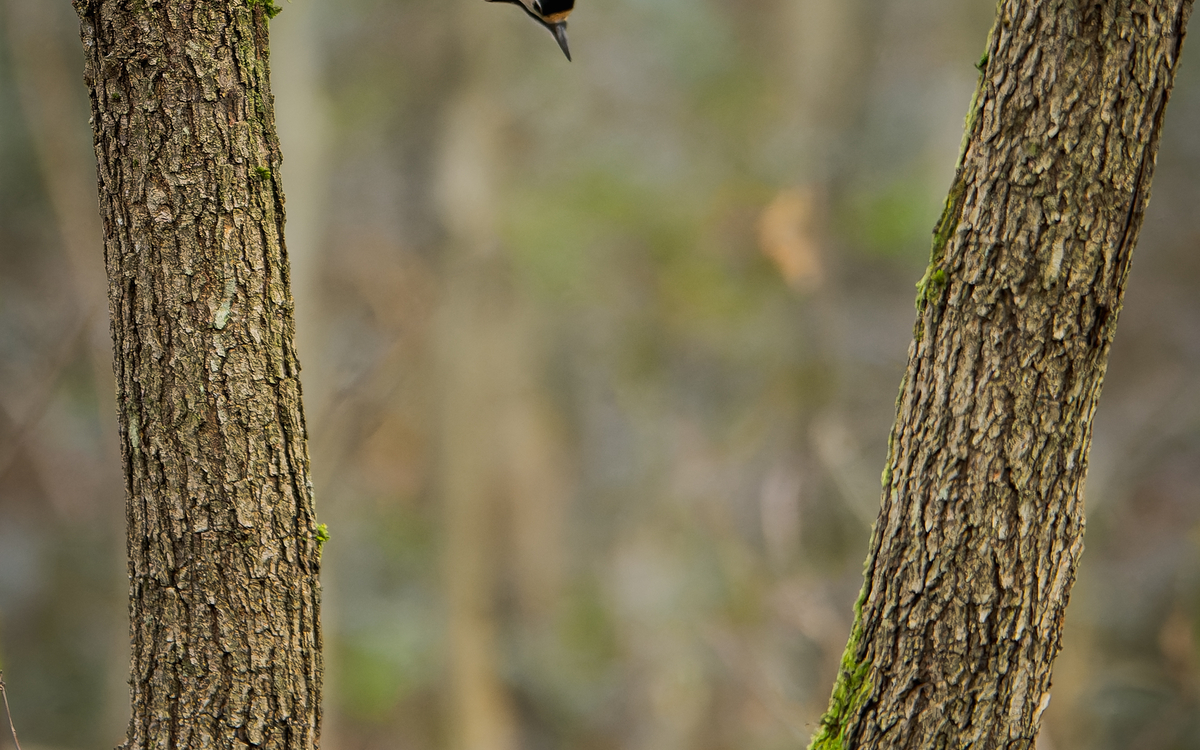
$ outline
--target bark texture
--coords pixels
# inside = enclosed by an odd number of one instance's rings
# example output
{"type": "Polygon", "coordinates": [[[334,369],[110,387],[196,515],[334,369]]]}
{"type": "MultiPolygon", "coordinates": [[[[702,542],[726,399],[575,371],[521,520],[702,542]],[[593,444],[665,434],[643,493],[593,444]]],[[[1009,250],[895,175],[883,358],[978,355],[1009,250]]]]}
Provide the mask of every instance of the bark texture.
{"type": "Polygon", "coordinates": [[[1192,4],[1190,0],[1106,0],[1102,2],[1001,0],[968,119],[960,161],[942,218],[935,230],[931,264],[919,287],[918,319],[883,479],[883,500],[866,565],[864,586],[833,697],[812,748],[1031,748],[1049,699],[1051,664],[1059,649],[1064,612],[1082,546],[1084,523],[1082,495],[1091,430],[1133,250],[1147,203],[1160,132],[1192,4]]]}
{"type": "Polygon", "coordinates": [[[278,170],[281,158],[273,118],[267,66],[267,17],[275,8],[263,0],[74,0],[81,22],[97,158],[127,501],[132,656],[129,748],[317,748],[321,679],[318,570],[324,532],[315,523],[296,355],[278,170]]]}

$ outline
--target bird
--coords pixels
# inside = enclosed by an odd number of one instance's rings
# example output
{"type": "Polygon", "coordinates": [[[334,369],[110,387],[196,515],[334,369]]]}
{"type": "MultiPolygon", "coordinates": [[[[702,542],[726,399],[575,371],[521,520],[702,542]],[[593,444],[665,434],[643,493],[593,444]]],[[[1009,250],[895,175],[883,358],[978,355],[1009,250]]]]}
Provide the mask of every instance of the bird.
{"type": "Polygon", "coordinates": [[[528,15],[552,33],[569,62],[571,58],[566,32],[567,18],[574,8],[574,0],[486,0],[490,2],[504,2],[517,5],[528,15]]]}

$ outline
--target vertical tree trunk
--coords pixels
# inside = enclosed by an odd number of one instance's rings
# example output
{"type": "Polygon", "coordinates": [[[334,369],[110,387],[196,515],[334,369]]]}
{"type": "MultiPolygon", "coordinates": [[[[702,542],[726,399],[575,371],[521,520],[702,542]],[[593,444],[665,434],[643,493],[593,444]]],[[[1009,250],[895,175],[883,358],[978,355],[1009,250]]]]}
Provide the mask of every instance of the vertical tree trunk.
{"type": "Polygon", "coordinates": [[[132,662],[128,748],[315,748],[318,742],[321,676],[318,572],[322,534],[315,523],[296,358],[278,172],[280,162],[267,69],[267,19],[275,8],[264,0],[197,2],[74,0],[81,22],[97,158],[127,501],[132,662]]]}
{"type": "Polygon", "coordinates": [[[883,502],[871,544],[855,621],[828,711],[812,743],[813,748],[1032,748],[1049,695],[1051,664],[1059,649],[1064,610],[1083,543],[1082,491],[1091,429],[1133,249],[1145,210],[1165,110],[1178,62],[1192,0],[1106,0],[1102,2],[1001,0],[967,122],[963,150],[943,216],[935,230],[931,264],[920,285],[917,323],[883,479],[883,502]]]}
{"type": "MultiPolygon", "coordinates": [[[[498,151],[497,114],[487,93],[468,83],[456,98],[447,115],[439,177],[440,208],[447,235],[444,293],[438,331],[441,386],[439,483],[444,516],[444,585],[447,609],[448,682],[447,745],[452,750],[515,750],[519,743],[514,705],[502,677],[503,664],[497,590],[502,566],[500,534],[504,496],[499,423],[510,394],[506,393],[512,307],[506,264],[495,241],[495,198],[492,186],[498,151]]],[[[468,56],[468,70],[479,80],[478,60],[468,56]]],[[[468,23],[463,36],[479,38],[468,23]]]]}

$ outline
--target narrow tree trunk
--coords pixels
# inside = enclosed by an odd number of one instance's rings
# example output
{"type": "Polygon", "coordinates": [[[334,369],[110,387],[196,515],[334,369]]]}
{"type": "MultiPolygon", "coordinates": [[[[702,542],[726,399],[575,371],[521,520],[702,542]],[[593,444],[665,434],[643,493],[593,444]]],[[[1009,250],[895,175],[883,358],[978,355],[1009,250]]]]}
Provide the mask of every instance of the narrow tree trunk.
{"type": "Polygon", "coordinates": [[[1082,493],[1091,429],[1133,250],[1146,205],[1168,96],[1175,76],[1192,0],[1105,0],[1101,2],[1001,0],[968,118],[962,156],[934,241],[930,267],[920,285],[919,314],[884,475],[883,503],[871,544],[855,621],[828,711],[812,743],[813,748],[1032,748],[1049,695],[1051,663],[1058,652],[1064,611],[1083,544],[1082,493]]]}
{"type": "MultiPolygon", "coordinates": [[[[438,330],[441,387],[439,481],[444,517],[444,585],[447,613],[448,679],[446,745],[451,750],[516,750],[518,742],[515,708],[502,674],[501,624],[497,607],[502,561],[499,529],[503,529],[502,440],[497,429],[511,395],[506,391],[512,312],[511,290],[507,288],[506,264],[495,241],[495,195],[493,185],[498,153],[498,117],[486,88],[473,85],[482,79],[481,58],[468,53],[469,82],[450,107],[441,146],[439,204],[447,235],[445,285],[438,330]]],[[[480,41],[477,24],[465,23],[459,30],[468,41],[480,41]]]]}
{"type": "Polygon", "coordinates": [[[267,72],[267,18],[274,6],[262,0],[225,0],[204,3],[109,0],[74,0],[80,16],[97,156],[127,504],[132,654],[129,748],[316,748],[318,740],[321,675],[318,580],[321,538],[314,517],[283,232],[283,200],[278,175],[280,159],[267,72]]]}

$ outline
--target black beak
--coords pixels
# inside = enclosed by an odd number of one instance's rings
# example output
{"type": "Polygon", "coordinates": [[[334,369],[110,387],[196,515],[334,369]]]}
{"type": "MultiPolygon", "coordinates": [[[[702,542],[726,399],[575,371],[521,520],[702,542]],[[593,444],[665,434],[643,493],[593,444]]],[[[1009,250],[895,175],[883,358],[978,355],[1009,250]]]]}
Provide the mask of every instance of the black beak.
{"type": "Polygon", "coordinates": [[[571,61],[571,57],[566,32],[566,22],[562,21],[552,24],[547,24],[547,27],[552,33],[568,60],[571,61]]]}
{"type": "Polygon", "coordinates": [[[489,2],[504,2],[516,5],[522,9],[529,17],[550,31],[558,43],[568,60],[571,61],[571,57],[566,34],[566,21],[561,21],[553,23],[548,22],[540,16],[533,12],[520,0],[486,0],[489,2]]]}

